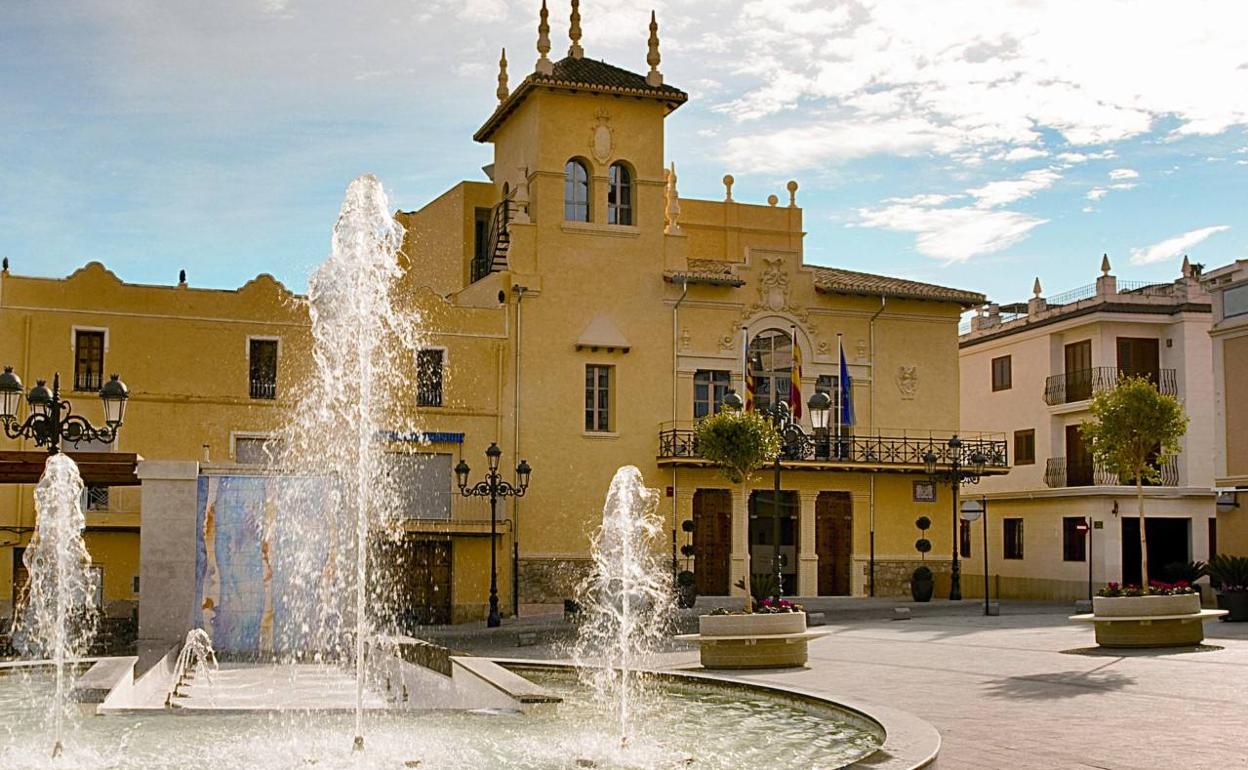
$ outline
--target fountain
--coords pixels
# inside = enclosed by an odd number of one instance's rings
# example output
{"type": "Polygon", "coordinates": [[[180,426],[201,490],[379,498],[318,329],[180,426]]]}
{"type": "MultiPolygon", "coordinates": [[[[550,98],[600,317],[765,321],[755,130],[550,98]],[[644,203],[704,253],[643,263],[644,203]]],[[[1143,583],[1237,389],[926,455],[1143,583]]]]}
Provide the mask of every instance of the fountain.
{"type": "Polygon", "coordinates": [[[54,743],[52,757],[62,755],[66,718],[72,718],[73,703],[71,699],[76,659],[85,654],[95,634],[98,617],[94,603],[96,584],[89,555],[82,536],[86,524],[81,502],[84,486],[76,464],[69,457],[58,453],[49,456],[35,491],[36,529],[23,558],[29,576],[25,598],[16,615],[14,635],[26,656],[49,659],[54,669],[54,694],[48,709],[54,743]]]}
{"type": "Polygon", "coordinates": [[[171,686],[166,700],[166,704],[178,694],[178,689],[188,677],[202,675],[208,684],[211,684],[211,672],[219,667],[210,638],[202,628],[196,628],[189,631],[174,667],[171,686]]]}
{"type": "Polygon", "coordinates": [[[663,565],[658,541],[663,525],[657,513],[659,498],[656,490],[646,488],[640,471],[632,465],[620,468],[612,480],[603,510],[602,524],[591,537],[590,550],[594,567],[577,592],[583,599],[584,620],[572,651],[573,661],[603,708],[613,714],[619,751],[627,750],[635,707],[643,694],[642,679],[638,672],[649,661],[669,629],[675,606],[670,574],[663,565]]]}

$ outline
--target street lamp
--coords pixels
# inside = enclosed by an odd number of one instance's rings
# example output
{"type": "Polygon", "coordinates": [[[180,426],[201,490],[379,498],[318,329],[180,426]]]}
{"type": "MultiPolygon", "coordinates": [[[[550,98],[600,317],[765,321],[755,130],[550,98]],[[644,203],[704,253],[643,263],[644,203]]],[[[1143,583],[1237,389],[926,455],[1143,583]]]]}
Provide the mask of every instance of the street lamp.
{"type": "Polygon", "coordinates": [[[458,487],[464,497],[489,497],[491,512],[489,613],[487,617],[487,626],[492,628],[501,625],[497,587],[497,556],[496,552],[497,524],[497,502],[500,497],[523,497],[528,488],[532,470],[527,461],[522,459],[515,469],[517,481],[514,485],[502,479],[498,472],[502,451],[493,441],[485,452],[489,470],[485,479],[469,487],[470,466],[461,458],[455,469],[458,487]]]}
{"type": "Polygon", "coordinates": [[[952,554],[950,600],[961,600],[959,549],[959,493],[961,484],[967,483],[974,484],[978,483],[985,469],[987,458],[982,452],[976,451],[971,457],[964,459],[961,441],[956,434],[947,441],[948,469],[943,471],[938,470],[939,457],[931,447],[923,456],[926,473],[936,481],[946,481],[950,484],[952,492],[952,554]]]}
{"type": "Polygon", "coordinates": [[[31,414],[23,421],[18,420],[23,388],[22,382],[8,365],[0,376],[0,420],[3,424],[5,435],[12,439],[34,439],[37,446],[46,447],[48,454],[60,453],[62,441],[77,445],[84,441],[112,442],[116,440],[119,429],[123,423],[126,403],[129,397],[128,389],[115,373],[99,391],[105,414],[105,427],[95,428],[85,417],[73,413],[70,401],[60,399],[59,373],[54,374],[52,389],[48,388],[45,380],[39,380],[26,396],[31,414]]]}
{"type": "MultiPolygon", "coordinates": [[[[781,530],[780,502],[782,459],[804,459],[813,442],[793,417],[790,405],[781,400],[774,408],[762,410],[771,420],[781,439],[781,451],[777,453],[773,463],[773,567],[775,574],[775,589],[773,598],[778,602],[783,594],[783,563],[780,550],[781,530]]],[[[826,434],[829,416],[830,398],[825,393],[815,393],[808,402],[812,423],[817,433],[826,434]]],[[[737,410],[743,406],[740,396],[730,390],[721,403],[727,408],[737,410]]]]}

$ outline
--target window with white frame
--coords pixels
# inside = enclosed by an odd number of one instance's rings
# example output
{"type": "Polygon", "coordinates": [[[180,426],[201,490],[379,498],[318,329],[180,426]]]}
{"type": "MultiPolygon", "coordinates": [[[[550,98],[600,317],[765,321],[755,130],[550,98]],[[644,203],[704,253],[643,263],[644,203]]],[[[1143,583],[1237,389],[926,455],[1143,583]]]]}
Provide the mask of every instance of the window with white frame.
{"type": "Polygon", "coordinates": [[[611,409],[611,391],[614,366],[590,364],[585,367],[585,414],[584,429],[590,432],[608,432],[612,430],[611,409]]]}

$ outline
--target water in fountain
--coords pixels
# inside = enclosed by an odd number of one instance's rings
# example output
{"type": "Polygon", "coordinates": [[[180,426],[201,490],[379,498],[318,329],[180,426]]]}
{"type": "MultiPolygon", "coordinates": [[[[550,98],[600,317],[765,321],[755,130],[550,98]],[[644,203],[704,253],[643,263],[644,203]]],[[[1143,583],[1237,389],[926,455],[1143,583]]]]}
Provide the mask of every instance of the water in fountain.
{"type": "Polygon", "coordinates": [[[282,572],[288,595],[281,597],[283,621],[277,644],[287,651],[314,652],[316,659],[355,664],[355,747],[362,748],[366,650],[373,616],[391,597],[385,575],[370,574],[370,541],[394,535],[400,490],[385,464],[382,429],[411,430],[410,410],[403,410],[400,398],[411,391],[405,373],[411,369],[420,336],[420,315],[411,307],[401,307],[397,299],[403,229],[395,220],[379,180],[367,174],[350,183],[334,230],[330,255],[310,277],[308,300],[312,334],[311,373],[302,388],[277,464],[290,475],[272,511],[270,538],[274,545],[275,570],[282,572]]]}
{"type": "Polygon", "coordinates": [[[643,693],[643,679],[638,673],[666,635],[675,605],[669,570],[664,567],[659,540],[663,522],[657,514],[658,491],[646,488],[640,471],[631,465],[619,468],[611,483],[603,511],[602,524],[591,537],[592,571],[578,590],[583,603],[583,617],[571,655],[583,678],[592,688],[597,702],[612,713],[620,750],[627,748],[633,727],[632,722],[643,693]]]}
{"type": "Polygon", "coordinates": [[[211,672],[219,667],[210,637],[203,629],[195,628],[188,632],[182,649],[176,661],[167,700],[177,694],[178,688],[184,681],[188,674],[196,676],[202,675],[206,683],[211,684],[211,672]]]}
{"type": "Polygon", "coordinates": [[[76,464],[62,453],[49,456],[35,491],[36,528],[22,559],[29,575],[24,599],[17,611],[13,636],[27,656],[51,660],[55,668],[55,688],[49,715],[53,737],[53,757],[62,753],[66,720],[73,717],[72,689],[74,660],[87,652],[96,630],[97,612],[95,607],[96,579],[83,537],[85,518],[81,505],[84,486],[76,464]]]}

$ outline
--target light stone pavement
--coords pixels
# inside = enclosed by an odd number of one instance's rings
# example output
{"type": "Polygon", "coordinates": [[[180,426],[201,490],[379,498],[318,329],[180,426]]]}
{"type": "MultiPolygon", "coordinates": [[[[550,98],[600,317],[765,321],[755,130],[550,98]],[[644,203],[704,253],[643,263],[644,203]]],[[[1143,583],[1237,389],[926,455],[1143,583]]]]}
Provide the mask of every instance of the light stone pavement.
{"type": "MultiPolygon", "coordinates": [[[[827,626],[828,636],[811,643],[809,669],[765,672],[741,677],[818,690],[906,710],[932,722],[943,738],[938,767],[1022,770],[1033,768],[1212,769],[1248,767],[1248,628],[1216,622],[1206,623],[1206,645],[1223,649],[1180,653],[1072,654],[1065,651],[1092,647],[1092,628],[1066,622],[1065,615],[1049,613],[992,617],[942,617],[895,621],[859,621],[827,626]]],[[[696,663],[696,652],[674,652],[663,655],[664,665],[680,667],[696,663]]]]}
{"type": "MultiPolygon", "coordinates": [[[[810,666],[806,669],[745,674],[739,678],[787,685],[908,711],[933,723],[943,738],[938,767],[1004,770],[1107,768],[1145,770],[1248,768],[1248,624],[1206,623],[1206,645],[1212,649],[1186,652],[1130,651],[1112,654],[1094,649],[1091,626],[1067,622],[1071,607],[1005,605],[999,618],[959,614],[921,616],[904,622],[870,617],[838,621],[836,612],[828,612],[827,636],[810,644],[810,666]]],[[[495,647],[479,637],[476,652],[511,657],[558,656],[550,647],[495,647]]],[[[689,648],[659,654],[660,667],[696,667],[697,652],[689,648]]]]}

